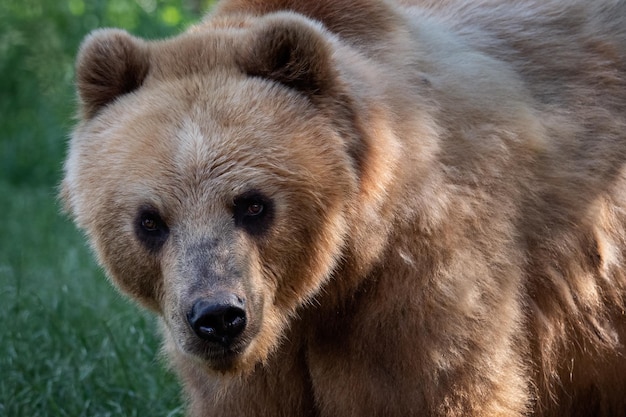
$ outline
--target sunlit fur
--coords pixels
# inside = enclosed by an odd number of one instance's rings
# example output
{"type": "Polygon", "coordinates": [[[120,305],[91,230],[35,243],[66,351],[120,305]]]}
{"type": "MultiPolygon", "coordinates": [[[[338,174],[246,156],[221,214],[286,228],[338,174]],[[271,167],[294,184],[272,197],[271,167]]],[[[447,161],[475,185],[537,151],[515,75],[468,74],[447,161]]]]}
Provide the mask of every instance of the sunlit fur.
{"type": "Polygon", "coordinates": [[[166,353],[183,383],[191,416],[626,416],[626,274],[626,0],[399,1],[371,0],[223,0],[204,21],[176,38],[145,42],[119,30],[97,30],[83,42],[76,67],[82,118],[70,142],[62,194],[68,210],[87,235],[101,263],[117,287],[162,317],[166,353]],[[193,299],[229,290],[247,299],[248,323],[237,355],[227,360],[205,350],[184,319],[193,299]],[[266,234],[252,237],[232,222],[232,203],[237,196],[254,188],[273,199],[276,214],[266,234]],[[159,212],[169,228],[168,240],[156,253],[147,252],[133,233],[138,207],[148,204],[159,212]]]}

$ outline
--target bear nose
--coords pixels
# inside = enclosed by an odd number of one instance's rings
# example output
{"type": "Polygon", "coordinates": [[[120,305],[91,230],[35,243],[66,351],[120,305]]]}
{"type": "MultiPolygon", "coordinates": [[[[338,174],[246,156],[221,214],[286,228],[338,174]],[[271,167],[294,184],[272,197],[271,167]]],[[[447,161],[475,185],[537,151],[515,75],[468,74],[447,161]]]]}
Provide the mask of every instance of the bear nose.
{"type": "Polygon", "coordinates": [[[246,326],[246,319],[245,304],[242,299],[233,294],[222,294],[206,299],[200,299],[195,302],[187,315],[188,322],[198,337],[204,340],[221,344],[226,347],[231,344],[233,340],[242,333],[246,326]]]}

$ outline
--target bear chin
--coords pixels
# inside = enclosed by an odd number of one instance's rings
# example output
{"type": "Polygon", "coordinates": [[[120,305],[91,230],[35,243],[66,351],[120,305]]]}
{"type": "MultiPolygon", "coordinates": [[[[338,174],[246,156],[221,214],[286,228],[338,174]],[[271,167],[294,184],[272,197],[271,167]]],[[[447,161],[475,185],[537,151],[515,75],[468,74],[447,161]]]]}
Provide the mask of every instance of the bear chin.
{"type": "Polygon", "coordinates": [[[209,374],[229,374],[233,376],[250,374],[257,365],[265,362],[268,355],[264,355],[256,347],[255,340],[249,341],[242,341],[234,345],[227,347],[216,346],[216,345],[199,340],[190,340],[182,346],[176,343],[176,348],[175,355],[186,358],[209,374]]]}

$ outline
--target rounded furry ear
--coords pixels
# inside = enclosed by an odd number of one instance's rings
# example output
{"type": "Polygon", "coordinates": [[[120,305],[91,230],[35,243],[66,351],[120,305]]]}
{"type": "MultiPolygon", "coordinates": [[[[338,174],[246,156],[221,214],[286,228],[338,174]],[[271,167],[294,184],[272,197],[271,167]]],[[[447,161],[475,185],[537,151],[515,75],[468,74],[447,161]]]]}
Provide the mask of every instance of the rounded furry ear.
{"type": "Polygon", "coordinates": [[[276,81],[311,96],[325,94],[332,88],[336,75],[331,60],[331,45],[323,36],[320,29],[315,28],[313,24],[303,19],[290,15],[281,13],[267,18],[259,27],[251,31],[252,42],[250,48],[241,59],[241,66],[248,75],[262,77],[276,81]]]}
{"type": "Polygon", "coordinates": [[[76,66],[76,81],[84,117],[91,118],[104,106],[108,104],[118,97],[133,91],[140,87],[144,80],[149,68],[149,59],[147,49],[142,41],[133,37],[125,31],[116,29],[101,29],[93,32],[84,40],[78,54],[76,66]]]}

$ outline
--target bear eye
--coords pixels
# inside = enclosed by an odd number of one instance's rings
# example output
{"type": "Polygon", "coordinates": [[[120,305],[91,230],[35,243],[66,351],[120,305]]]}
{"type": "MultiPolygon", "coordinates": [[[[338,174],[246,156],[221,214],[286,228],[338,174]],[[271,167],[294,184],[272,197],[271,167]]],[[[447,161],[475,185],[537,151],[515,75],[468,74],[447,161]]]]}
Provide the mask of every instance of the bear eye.
{"type": "Polygon", "coordinates": [[[262,203],[258,202],[251,202],[249,206],[247,208],[246,215],[249,216],[257,216],[262,214],[263,212],[264,207],[262,203]]]}
{"type": "Polygon", "coordinates": [[[272,201],[261,193],[256,191],[251,191],[240,196],[234,199],[233,210],[233,215],[235,226],[242,228],[252,235],[257,236],[264,234],[269,228],[273,219],[273,206],[272,201]]]}
{"type": "Polygon", "coordinates": [[[157,224],[157,220],[153,217],[152,216],[148,216],[141,219],[141,225],[146,231],[151,232],[153,232],[157,230],[158,226],[157,224]]]}
{"type": "Polygon", "coordinates": [[[138,239],[146,249],[152,252],[157,252],[164,244],[169,234],[169,229],[167,225],[156,210],[150,207],[144,207],[139,210],[135,228],[135,233],[138,239]]]}

